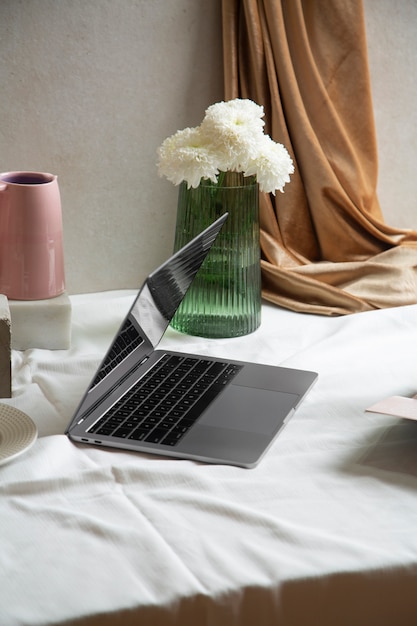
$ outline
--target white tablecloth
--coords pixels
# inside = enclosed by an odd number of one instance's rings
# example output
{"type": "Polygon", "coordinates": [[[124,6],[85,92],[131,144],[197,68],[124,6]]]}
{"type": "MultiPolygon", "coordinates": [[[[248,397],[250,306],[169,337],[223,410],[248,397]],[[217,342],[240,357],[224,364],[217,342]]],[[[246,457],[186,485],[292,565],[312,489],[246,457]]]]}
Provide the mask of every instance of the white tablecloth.
{"type": "Polygon", "coordinates": [[[390,395],[413,396],[417,391],[417,305],[334,318],[298,314],[264,304],[261,329],[240,339],[210,340],[186,336],[168,328],[162,347],[317,371],[320,379],[257,468],[250,470],[155,457],[73,444],[63,433],[112,336],[132,302],[133,291],[72,296],[73,316],[72,347],[67,351],[31,350],[13,353],[13,399],[4,401],[28,413],[38,426],[40,438],[25,454],[0,468],[0,626],[14,626],[71,623],[83,625],[136,624],[143,626],[261,626],[265,625],[320,626],[417,625],[417,423],[364,411],[373,403],[390,395]]]}

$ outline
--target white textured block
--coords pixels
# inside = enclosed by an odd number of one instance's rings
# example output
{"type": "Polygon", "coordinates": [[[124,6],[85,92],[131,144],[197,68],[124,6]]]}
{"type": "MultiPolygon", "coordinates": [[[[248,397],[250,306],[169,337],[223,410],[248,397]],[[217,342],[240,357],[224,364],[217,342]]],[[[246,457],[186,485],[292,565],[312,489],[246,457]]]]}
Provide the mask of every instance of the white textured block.
{"type": "Polygon", "coordinates": [[[5,398],[11,397],[11,323],[10,312],[7,297],[3,295],[0,295],[0,397],[5,398]]]}
{"type": "Polygon", "coordinates": [[[13,349],[24,350],[33,348],[50,349],[66,349],[70,347],[71,339],[71,304],[69,296],[65,293],[57,297],[43,300],[29,301],[9,300],[9,304],[12,328],[11,344],[13,349]]]}

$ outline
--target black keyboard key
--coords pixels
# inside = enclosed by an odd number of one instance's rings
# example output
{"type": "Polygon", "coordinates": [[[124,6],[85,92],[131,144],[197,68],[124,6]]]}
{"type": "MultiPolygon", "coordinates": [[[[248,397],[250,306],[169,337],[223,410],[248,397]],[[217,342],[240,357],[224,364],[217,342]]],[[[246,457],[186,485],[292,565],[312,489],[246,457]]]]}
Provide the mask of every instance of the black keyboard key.
{"type": "Polygon", "coordinates": [[[129,435],[129,439],[139,441],[143,440],[145,438],[149,431],[148,430],[144,430],[139,427],[135,430],[129,435]]]}
{"type": "Polygon", "coordinates": [[[154,443],[155,444],[160,443],[162,439],[166,436],[166,430],[156,428],[147,436],[145,440],[150,443],[154,443]]]}
{"type": "Polygon", "coordinates": [[[92,432],[93,432],[98,435],[110,436],[112,434],[113,430],[113,428],[102,427],[94,431],[89,431],[92,432]]]}
{"type": "Polygon", "coordinates": [[[127,438],[131,433],[132,429],[131,428],[127,428],[119,427],[113,434],[113,436],[121,438],[127,438]]]}
{"type": "Polygon", "coordinates": [[[170,431],[168,435],[165,436],[161,442],[165,445],[175,445],[188,431],[191,425],[177,425],[170,431]]]}

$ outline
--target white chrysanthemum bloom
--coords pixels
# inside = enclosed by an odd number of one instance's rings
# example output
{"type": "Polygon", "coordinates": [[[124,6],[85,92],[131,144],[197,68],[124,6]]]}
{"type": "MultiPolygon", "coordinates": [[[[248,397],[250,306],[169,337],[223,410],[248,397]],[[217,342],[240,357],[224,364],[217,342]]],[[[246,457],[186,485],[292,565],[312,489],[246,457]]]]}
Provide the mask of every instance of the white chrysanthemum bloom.
{"type": "Polygon", "coordinates": [[[239,134],[241,131],[246,132],[245,128],[254,128],[258,131],[262,131],[265,123],[262,119],[264,115],[264,111],[263,107],[248,99],[235,99],[224,102],[219,102],[208,107],[205,113],[203,124],[209,124],[220,129],[231,130],[239,134]]]}
{"type": "Polygon", "coordinates": [[[178,131],[173,135],[165,140],[158,150],[159,159],[158,164],[159,175],[164,176],[174,184],[178,185],[183,181],[187,182],[188,188],[193,187],[198,187],[202,178],[211,179],[215,184],[217,181],[217,176],[219,172],[216,154],[213,153],[212,146],[207,137],[200,132],[200,127],[188,128],[178,131]]]}
{"type": "Polygon", "coordinates": [[[202,178],[217,183],[219,171],[244,172],[245,176],[255,175],[261,191],[275,194],[277,189],[282,192],[285,184],[290,181],[289,175],[295,171],[292,161],[284,146],[273,141],[269,136],[264,134],[263,107],[248,99],[236,99],[225,102],[219,102],[208,107],[202,124],[198,127],[181,130],[164,141],[158,151],[159,159],[158,165],[159,173],[176,185],[186,180],[188,187],[199,187],[202,178]]]}
{"type": "Polygon", "coordinates": [[[201,132],[211,141],[218,156],[219,170],[230,170],[243,171],[252,157],[256,154],[259,143],[262,139],[264,122],[261,118],[265,115],[262,107],[250,100],[237,99],[229,101],[216,103],[208,108],[201,126],[201,132]]]}
{"type": "Polygon", "coordinates": [[[260,190],[275,195],[277,189],[282,192],[284,185],[290,181],[289,175],[294,172],[294,168],[292,160],[287,150],[282,144],[274,142],[268,135],[264,135],[263,139],[258,148],[258,153],[249,163],[244,172],[245,176],[256,175],[260,190]]]}

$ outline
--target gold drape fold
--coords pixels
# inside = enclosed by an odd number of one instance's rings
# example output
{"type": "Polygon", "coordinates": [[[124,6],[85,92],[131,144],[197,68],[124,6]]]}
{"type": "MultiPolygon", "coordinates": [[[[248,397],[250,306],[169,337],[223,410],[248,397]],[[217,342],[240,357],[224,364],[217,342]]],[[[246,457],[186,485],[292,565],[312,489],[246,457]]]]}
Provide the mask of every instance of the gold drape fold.
{"type": "Polygon", "coordinates": [[[283,194],[278,193],[276,197],[263,194],[260,200],[263,294],[266,299],[293,310],[331,315],[343,314],[417,302],[417,232],[390,227],[384,221],[376,193],[377,175],[377,149],[371,95],[362,0],[222,0],[225,98],[250,98],[265,107],[266,132],[285,145],[294,160],[295,171],[283,194]]]}

